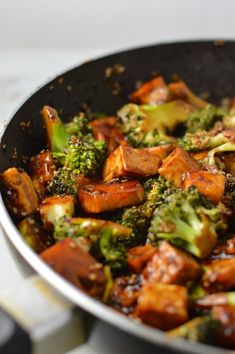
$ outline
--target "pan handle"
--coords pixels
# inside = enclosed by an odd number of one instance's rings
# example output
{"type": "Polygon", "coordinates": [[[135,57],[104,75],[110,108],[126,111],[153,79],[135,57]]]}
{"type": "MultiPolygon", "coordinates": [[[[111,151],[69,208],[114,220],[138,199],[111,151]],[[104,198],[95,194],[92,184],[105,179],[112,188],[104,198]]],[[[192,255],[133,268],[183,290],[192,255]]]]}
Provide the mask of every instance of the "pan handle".
{"type": "Polygon", "coordinates": [[[81,345],[85,338],[82,311],[78,309],[49,285],[37,274],[26,279],[17,287],[1,291],[0,302],[0,323],[1,327],[0,340],[0,352],[4,354],[15,354],[22,353],[27,354],[31,353],[36,354],[43,354],[47,353],[54,354],[61,354],[81,345]]]}

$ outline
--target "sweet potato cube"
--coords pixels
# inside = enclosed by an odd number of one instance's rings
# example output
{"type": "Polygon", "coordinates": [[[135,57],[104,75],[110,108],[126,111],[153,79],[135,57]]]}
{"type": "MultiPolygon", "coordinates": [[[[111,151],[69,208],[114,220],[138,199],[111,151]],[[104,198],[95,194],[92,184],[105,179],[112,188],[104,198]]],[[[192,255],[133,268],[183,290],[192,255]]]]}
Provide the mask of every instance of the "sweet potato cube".
{"type": "Polygon", "coordinates": [[[126,176],[137,176],[145,177],[149,176],[156,175],[161,164],[161,160],[159,156],[158,156],[149,149],[136,149],[129,147],[120,146],[107,158],[104,165],[103,174],[103,179],[106,181],[110,180],[114,178],[120,178],[126,176]]]}
{"type": "Polygon", "coordinates": [[[181,187],[182,185],[182,179],[185,173],[186,173],[191,170],[199,170],[200,166],[198,162],[191,157],[188,153],[179,147],[177,147],[163,162],[162,166],[160,167],[158,171],[160,175],[168,180],[171,180],[177,187],[181,187]]]}
{"type": "Polygon", "coordinates": [[[53,177],[55,169],[55,165],[50,151],[43,151],[41,152],[31,159],[30,164],[30,174],[34,187],[38,194],[40,199],[43,199],[45,195],[46,190],[46,186],[47,184],[53,177]]]}
{"type": "Polygon", "coordinates": [[[98,263],[92,256],[81,248],[74,240],[70,238],[66,238],[52,246],[43,252],[41,254],[41,258],[45,261],[58,273],[77,287],[82,289],[89,293],[91,296],[98,297],[102,297],[106,281],[102,265],[98,263]]]}
{"type": "Polygon", "coordinates": [[[152,284],[146,284],[143,285],[138,299],[136,311],[137,316],[145,323],[151,326],[164,330],[168,330],[173,328],[187,321],[188,319],[188,296],[187,289],[183,286],[158,283],[152,284]]]}
{"type": "Polygon", "coordinates": [[[20,171],[14,167],[8,169],[1,174],[0,179],[2,186],[3,195],[5,196],[5,200],[8,208],[15,216],[19,217],[23,217],[33,213],[38,209],[39,203],[37,195],[33,186],[32,180],[26,172],[20,171]]]}
{"type": "Polygon", "coordinates": [[[163,78],[164,77],[159,76],[144,83],[135,91],[132,93],[131,98],[132,101],[135,102],[142,104],[161,104],[166,102],[170,100],[170,92],[163,78]]]}
{"type": "Polygon", "coordinates": [[[207,171],[190,171],[186,173],[183,185],[184,188],[187,189],[191,186],[193,186],[197,187],[200,192],[206,197],[210,200],[215,203],[218,203],[222,198],[224,194],[225,186],[225,176],[221,174],[209,172],[207,171]]]}
{"type": "Polygon", "coordinates": [[[203,287],[213,292],[218,291],[223,291],[233,289],[235,286],[235,258],[230,258],[232,259],[220,259],[211,261],[210,263],[205,265],[205,271],[202,277],[202,283],[203,287]]]}
{"type": "Polygon", "coordinates": [[[98,213],[102,212],[116,209],[128,206],[139,204],[143,202],[145,197],[144,194],[144,190],[141,184],[136,180],[131,180],[127,181],[116,181],[104,183],[99,183],[82,187],[78,192],[78,196],[80,201],[81,206],[86,212],[93,213],[98,213]]]}
{"type": "Polygon", "coordinates": [[[148,262],[146,267],[144,271],[144,276],[147,282],[153,283],[158,282],[170,284],[181,284],[183,285],[192,284],[196,278],[200,271],[200,266],[193,257],[186,253],[173,246],[169,243],[167,241],[163,241],[160,246],[158,250],[148,262]]]}
{"type": "Polygon", "coordinates": [[[128,268],[132,271],[136,273],[140,273],[142,271],[146,264],[153,256],[156,253],[157,249],[151,245],[149,244],[145,244],[147,245],[132,247],[134,248],[129,249],[128,254],[127,260],[128,268]]]}

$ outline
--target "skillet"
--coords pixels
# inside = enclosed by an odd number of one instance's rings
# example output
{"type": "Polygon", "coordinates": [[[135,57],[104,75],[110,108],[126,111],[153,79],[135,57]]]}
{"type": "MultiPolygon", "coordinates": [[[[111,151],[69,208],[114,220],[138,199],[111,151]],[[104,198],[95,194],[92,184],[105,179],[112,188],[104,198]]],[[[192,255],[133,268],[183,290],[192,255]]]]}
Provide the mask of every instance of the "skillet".
{"type": "MultiPolygon", "coordinates": [[[[172,75],[179,75],[195,93],[210,92],[210,102],[218,103],[222,97],[235,95],[235,42],[211,42],[187,42],[156,45],[118,53],[86,63],[63,74],[48,83],[31,96],[20,108],[11,119],[2,136],[0,148],[0,173],[11,166],[19,166],[27,170],[27,156],[32,156],[39,152],[46,145],[40,111],[45,104],[55,107],[66,122],[79,111],[103,112],[109,115],[114,114],[121,106],[127,102],[128,95],[134,88],[138,80],[146,80],[156,73],[160,73],[168,81],[172,80],[172,75]],[[116,64],[120,64],[126,69],[121,73],[112,75],[108,77],[106,68],[113,68],[116,64]],[[26,129],[22,122],[30,122],[26,129]]],[[[179,339],[169,339],[162,331],[145,326],[127,318],[75,288],[52,270],[25,244],[6,209],[3,200],[0,198],[0,222],[7,235],[24,258],[44,279],[77,305],[92,314],[113,325],[150,342],[156,344],[156,348],[165,347],[173,351],[178,351],[188,353],[230,353],[227,350],[190,342],[179,339]]]]}

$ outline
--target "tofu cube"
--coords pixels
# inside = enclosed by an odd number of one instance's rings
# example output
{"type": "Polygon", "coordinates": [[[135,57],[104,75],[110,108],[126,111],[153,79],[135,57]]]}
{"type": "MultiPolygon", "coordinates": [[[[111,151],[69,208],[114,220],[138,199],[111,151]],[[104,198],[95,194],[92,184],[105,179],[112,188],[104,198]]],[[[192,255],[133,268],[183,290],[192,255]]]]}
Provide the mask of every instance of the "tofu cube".
{"type": "Polygon", "coordinates": [[[220,291],[224,291],[232,289],[235,287],[235,258],[230,258],[232,259],[220,259],[211,261],[209,264],[205,264],[205,271],[202,277],[202,283],[203,287],[213,292],[220,291]]]}
{"type": "Polygon", "coordinates": [[[161,164],[161,158],[149,149],[135,149],[130,147],[120,146],[106,159],[104,166],[103,173],[103,177],[104,181],[111,180],[115,178],[120,178],[126,176],[130,176],[139,177],[137,176],[146,177],[156,175],[161,164]]]}
{"type": "Polygon", "coordinates": [[[208,171],[188,171],[190,172],[186,173],[185,178],[183,182],[183,186],[186,190],[187,189],[191,186],[193,186],[197,187],[200,192],[201,193],[210,200],[215,203],[216,203],[220,202],[224,194],[225,186],[225,176],[221,174],[217,173],[213,173],[208,171]]]}
{"type": "Polygon", "coordinates": [[[158,171],[160,175],[168,180],[172,180],[176,187],[182,187],[182,179],[186,173],[190,171],[191,170],[199,170],[200,166],[198,162],[191,157],[188,153],[179,147],[177,147],[163,162],[162,166],[160,167],[158,171]]]}
{"type": "Polygon", "coordinates": [[[158,283],[152,284],[148,283],[143,285],[138,299],[136,311],[137,316],[145,323],[151,326],[164,330],[168,330],[173,328],[182,324],[188,320],[188,293],[186,288],[182,286],[177,285],[173,285],[158,283]]]}

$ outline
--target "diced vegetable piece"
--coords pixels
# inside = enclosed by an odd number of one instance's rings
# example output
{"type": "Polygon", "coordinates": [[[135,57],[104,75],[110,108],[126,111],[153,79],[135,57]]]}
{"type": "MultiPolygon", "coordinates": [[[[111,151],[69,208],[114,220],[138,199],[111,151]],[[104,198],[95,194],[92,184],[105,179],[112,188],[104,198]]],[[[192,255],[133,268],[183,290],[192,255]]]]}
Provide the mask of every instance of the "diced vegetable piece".
{"type": "Polygon", "coordinates": [[[106,140],[108,143],[107,148],[109,153],[110,153],[116,149],[120,145],[127,146],[128,144],[127,140],[124,135],[119,125],[119,123],[116,117],[115,117],[110,116],[102,118],[93,120],[88,124],[92,127],[94,135],[97,140],[106,140]]]}
{"type": "Polygon", "coordinates": [[[129,269],[133,272],[137,273],[141,273],[144,268],[146,264],[153,256],[156,252],[157,248],[150,245],[151,244],[145,244],[147,245],[133,247],[128,251],[128,255],[127,262],[129,269]]]}
{"type": "Polygon", "coordinates": [[[187,321],[188,319],[188,298],[187,289],[183,286],[158,283],[152,284],[147,284],[143,285],[138,298],[136,312],[137,316],[140,317],[143,322],[151,326],[164,330],[168,330],[173,328],[187,321]]]}
{"type": "Polygon", "coordinates": [[[235,258],[234,258],[229,259],[214,260],[210,263],[205,265],[205,271],[202,277],[202,286],[212,292],[217,291],[221,291],[233,289],[235,286],[235,258]]]}
{"type": "Polygon", "coordinates": [[[199,109],[204,107],[208,105],[208,103],[197,96],[193,93],[183,81],[179,81],[175,83],[170,83],[168,86],[171,93],[178,99],[180,99],[199,109]]]}
{"type": "Polygon", "coordinates": [[[5,201],[9,209],[15,216],[20,217],[24,217],[35,212],[39,205],[38,198],[36,193],[31,179],[27,173],[23,171],[19,171],[17,168],[13,167],[8,169],[1,174],[0,179],[2,186],[2,190],[5,197],[5,201]]]}
{"type": "Polygon", "coordinates": [[[67,196],[63,196],[55,195],[57,196],[52,196],[45,199],[44,199],[40,205],[40,212],[41,218],[45,228],[46,229],[50,230],[53,226],[61,217],[65,217],[66,216],[68,217],[73,215],[74,213],[74,207],[75,201],[73,196],[65,195],[67,196]]]}
{"type": "Polygon", "coordinates": [[[128,181],[112,182],[95,184],[86,186],[80,189],[78,193],[79,198],[81,206],[86,212],[95,213],[99,213],[104,211],[113,210],[124,207],[139,204],[143,202],[145,197],[144,194],[144,190],[141,184],[136,180],[130,180],[128,181]]]}
{"type": "Polygon", "coordinates": [[[109,302],[111,306],[125,314],[129,314],[134,312],[140,291],[141,285],[141,280],[139,276],[134,274],[129,276],[123,276],[116,279],[111,290],[109,298],[109,302]]]}
{"type": "Polygon", "coordinates": [[[137,90],[132,93],[131,98],[132,101],[135,102],[142,104],[148,104],[152,105],[161,104],[166,102],[170,100],[170,94],[169,89],[166,84],[163,78],[163,77],[160,76],[143,83],[137,90]]]}
{"type": "Polygon", "coordinates": [[[27,217],[21,221],[18,225],[18,228],[20,232],[24,239],[35,252],[40,253],[49,247],[54,243],[54,239],[49,233],[45,233],[40,224],[32,217],[27,217]]]}
{"type": "Polygon", "coordinates": [[[160,282],[170,284],[181,284],[186,286],[190,285],[194,282],[200,271],[200,267],[193,257],[186,253],[173,246],[169,243],[167,241],[163,241],[160,246],[158,250],[148,262],[146,267],[144,271],[144,275],[147,282],[155,283],[156,282],[160,282]]]}
{"type": "Polygon", "coordinates": [[[40,199],[43,199],[45,196],[47,185],[49,181],[51,181],[54,175],[55,167],[55,165],[50,151],[43,151],[41,152],[31,159],[30,164],[30,173],[31,177],[34,187],[38,194],[40,199]]]}
{"type": "Polygon", "coordinates": [[[126,176],[130,176],[139,177],[137,176],[146,177],[156,175],[161,164],[161,159],[153,153],[152,153],[150,149],[136,149],[129,147],[120,146],[106,159],[103,170],[103,177],[105,181],[107,181],[116,178],[120,178],[126,176]]]}
{"type": "Polygon", "coordinates": [[[184,179],[183,186],[185,189],[189,189],[192,185],[193,186],[197,187],[200,193],[201,193],[210,200],[215,203],[216,203],[220,202],[224,194],[225,188],[225,176],[219,173],[214,173],[207,171],[190,171],[188,172],[187,172],[184,179]]]}
{"type": "Polygon", "coordinates": [[[88,253],[81,248],[74,240],[70,238],[66,238],[52,246],[43,252],[41,254],[42,259],[48,263],[54,270],[77,287],[84,290],[92,296],[100,298],[103,294],[105,287],[105,282],[106,282],[104,273],[103,266],[99,263],[88,253]]]}
{"type": "Polygon", "coordinates": [[[163,162],[162,166],[160,167],[158,171],[160,175],[168,180],[171,180],[177,187],[181,187],[182,185],[182,178],[184,174],[191,170],[199,170],[200,166],[197,161],[192,158],[189,154],[179,147],[177,147],[163,162]]]}
{"type": "Polygon", "coordinates": [[[225,172],[230,173],[235,177],[235,153],[228,153],[221,156],[221,159],[224,164],[224,168],[225,172]]]}
{"type": "Polygon", "coordinates": [[[216,335],[218,345],[229,348],[234,349],[235,347],[235,306],[223,305],[225,306],[215,306],[212,310],[212,315],[215,319],[219,321],[220,326],[217,333],[217,337],[216,335]]]}
{"type": "Polygon", "coordinates": [[[69,136],[64,125],[58,115],[57,111],[53,108],[49,106],[44,106],[42,110],[42,114],[45,127],[46,127],[47,141],[51,151],[54,152],[63,152],[67,143],[69,136]]]}

